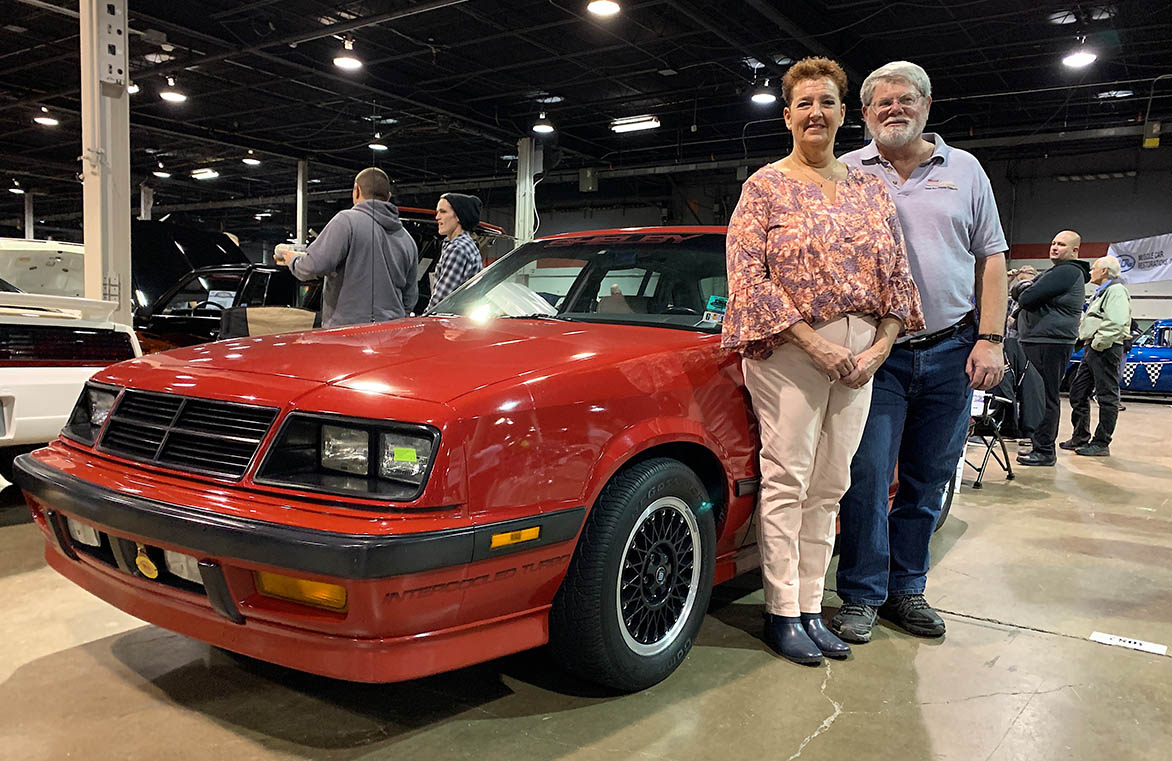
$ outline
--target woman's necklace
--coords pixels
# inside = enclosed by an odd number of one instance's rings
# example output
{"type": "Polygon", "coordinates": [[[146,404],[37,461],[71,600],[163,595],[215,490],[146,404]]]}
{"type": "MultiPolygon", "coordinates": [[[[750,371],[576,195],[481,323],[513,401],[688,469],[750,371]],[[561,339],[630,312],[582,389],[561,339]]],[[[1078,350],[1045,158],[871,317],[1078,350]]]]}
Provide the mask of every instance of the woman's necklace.
{"type": "Polygon", "coordinates": [[[836,163],[832,163],[822,170],[798,161],[792,161],[790,166],[798,169],[798,171],[820,186],[836,183],[835,175],[837,171],[836,163]]]}

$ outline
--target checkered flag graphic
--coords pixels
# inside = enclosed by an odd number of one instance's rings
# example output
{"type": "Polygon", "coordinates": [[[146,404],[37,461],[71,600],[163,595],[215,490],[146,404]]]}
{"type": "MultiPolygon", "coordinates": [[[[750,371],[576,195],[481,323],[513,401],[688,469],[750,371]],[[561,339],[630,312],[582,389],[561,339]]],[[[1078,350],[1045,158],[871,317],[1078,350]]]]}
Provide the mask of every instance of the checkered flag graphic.
{"type": "Polygon", "coordinates": [[[1122,377],[1124,386],[1130,386],[1131,384],[1137,367],[1137,363],[1126,363],[1124,368],[1122,377]]]}
{"type": "Polygon", "coordinates": [[[1150,382],[1153,387],[1155,386],[1160,375],[1161,370],[1165,363],[1144,363],[1144,367],[1150,382]]]}

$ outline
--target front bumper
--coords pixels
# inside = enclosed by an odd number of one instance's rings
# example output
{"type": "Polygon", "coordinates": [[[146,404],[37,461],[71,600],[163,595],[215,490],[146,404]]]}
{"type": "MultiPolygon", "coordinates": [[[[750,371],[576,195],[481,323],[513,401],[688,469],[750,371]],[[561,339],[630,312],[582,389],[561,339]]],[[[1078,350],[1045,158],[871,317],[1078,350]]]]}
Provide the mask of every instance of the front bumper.
{"type": "Polygon", "coordinates": [[[31,454],[16,458],[15,477],[47,539],[46,560],[66,577],[121,609],[147,621],[246,655],[323,675],[355,681],[380,682],[414,678],[475,663],[545,643],[547,635],[546,615],[586,513],[583,507],[519,519],[440,530],[388,535],[341,533],[273,523],[160,501],[104,487],[51,466],[31,454]],[[252,573],[261,569],[346,586],[350,603],[344,614],[320,610],[258,595],[252,573]],[[134,570],[134,552],[165,548],[198,558],[203,589],[188,589],[147,579],[134,570]],[[100,532],[111,551],[105,561],[71,541],[64,518],[81,521],[100,532]],[[491,548],[491,536],[541,525],[539,540],[517,547],[491,548]]]}

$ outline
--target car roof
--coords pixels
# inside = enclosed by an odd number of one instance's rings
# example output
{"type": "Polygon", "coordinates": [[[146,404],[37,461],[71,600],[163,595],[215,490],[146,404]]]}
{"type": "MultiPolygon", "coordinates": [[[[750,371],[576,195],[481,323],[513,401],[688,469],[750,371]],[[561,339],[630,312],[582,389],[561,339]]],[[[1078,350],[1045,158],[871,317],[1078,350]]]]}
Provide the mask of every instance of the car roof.
{"type": "MultiPolygon", "coordinates": [[[[436,210],[416,207],[397,206],[402,218],[403,213],[425,215],[429,218],[430,221],[434,221],[436,210]]],[[[484,222],[479,222],[476,228],[476,232],[492,232],[505,235],[505,231],[502,227],[484,222]]],[[[421,220],[412,220],[416,222],[421,220]]]]}
{"type": "Polygon", "coordinates": [[[654,226],[619,228],[568,232],[541,237],[535,240],[550,240],[581,237],[590,237],[604,235],[644,234],[727,234],[727,226],[698,226],[654,226]]]}

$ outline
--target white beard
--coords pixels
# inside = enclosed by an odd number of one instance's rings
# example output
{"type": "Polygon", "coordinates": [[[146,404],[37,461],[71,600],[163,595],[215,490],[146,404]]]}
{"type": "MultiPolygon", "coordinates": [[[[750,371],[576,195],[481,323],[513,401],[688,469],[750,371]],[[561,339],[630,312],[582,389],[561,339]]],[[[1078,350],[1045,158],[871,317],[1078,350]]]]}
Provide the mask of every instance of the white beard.
{"type": "Polygon", "coordinates": [[[874,138],[879,144],[889,148],[900,149],[909,145],[921,137],[926,121],[917,119],[904,125],[896,125],[892,127],[880,127],[874,134],[874,138]]]}

